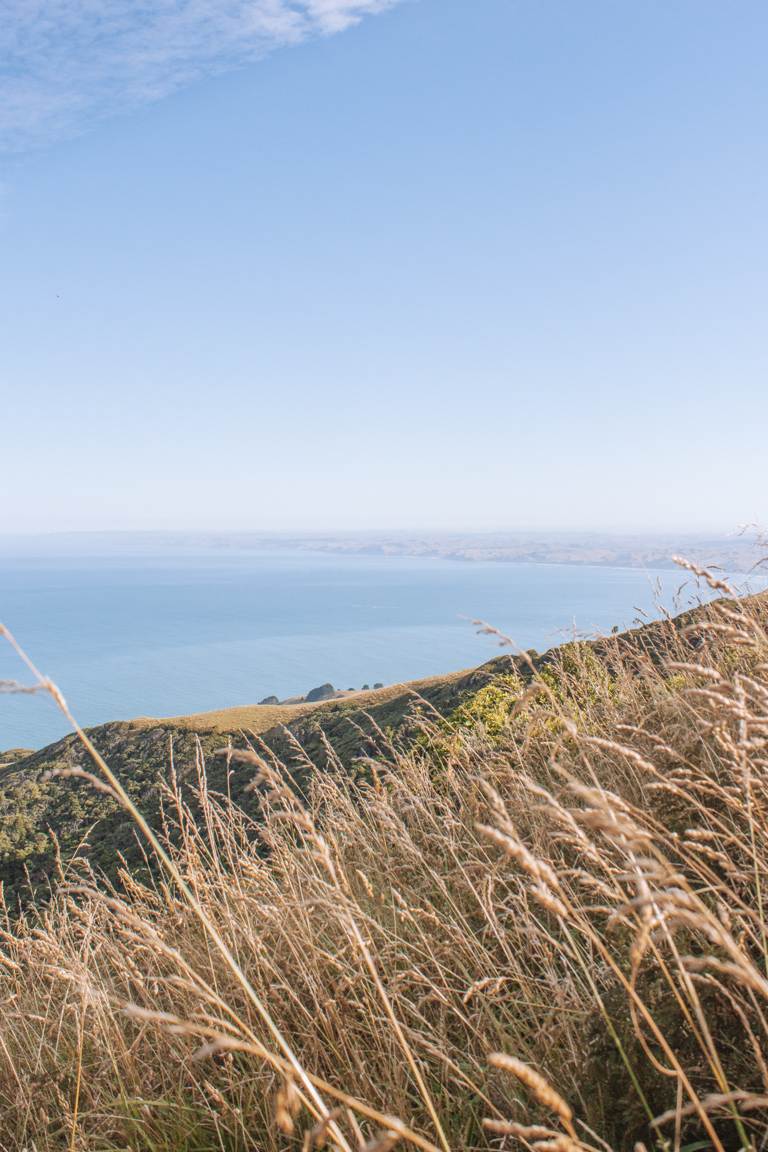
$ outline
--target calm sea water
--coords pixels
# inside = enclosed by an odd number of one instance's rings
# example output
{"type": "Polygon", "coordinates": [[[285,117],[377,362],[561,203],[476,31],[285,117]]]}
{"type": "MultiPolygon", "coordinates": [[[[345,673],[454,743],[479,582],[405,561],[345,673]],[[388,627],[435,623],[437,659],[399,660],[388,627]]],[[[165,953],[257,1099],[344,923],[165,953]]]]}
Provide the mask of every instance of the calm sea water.
{"type": "MultiPolygon", "coordinates": [[[[573,635],[630,626],[640,610],[657,617],[659,596],[670,608],[683,579],[679,573],[577,566],[466,563],[431,559],[348,557],[297,553],[182,554],[70,557],[0,557],[0,615],[44,673],[56,680],[82,725],[141,715],[165,716],[255,702],[267,695],[290,696],[329,680],[340,688],[413,679],[476,665],[498,654],[496,642],[473,629],[472,618],[489,620],[522,647],[545,648],[573,635]]],[[[67,727],[47,697],[1,694],[0,699],[0,748],[41,746],[63,735],[67,727]]],[[[5,647],[0,653],[0,679],[28,679],[15,657],[5,647]]],[[[680,604],[691,602],[689,588],[680,604]]]]}

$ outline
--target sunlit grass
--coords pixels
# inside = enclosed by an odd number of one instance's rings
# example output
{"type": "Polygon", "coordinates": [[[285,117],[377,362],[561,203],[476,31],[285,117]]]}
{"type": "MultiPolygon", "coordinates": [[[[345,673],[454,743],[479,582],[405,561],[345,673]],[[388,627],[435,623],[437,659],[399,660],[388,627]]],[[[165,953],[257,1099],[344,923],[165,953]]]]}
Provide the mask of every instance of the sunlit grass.
{"type": "MultiPolygon", "coordinates": [[[[380,733],[378,752],[350,773],[327,747],[327,766],[300,792],[291,771],[254,744],[231,757],[231,772],[250,774],[259,804],[256,819],[208,790],[204,769],[194,818],[169,774],[156,879],[144,882],[125,872],[112,890],[87,872],[19,920],[7,914],[0,940],[0,1109],[3,1147],[49,1149],[384,1148],[398,1141],[423,1148],[532,1147],[538,1152],[634,1147],[760,1149],[768,1116],[768,820],[768,643],[765,600],[725,599],[680,622],[657,625],[638,637],[567,646],[543,665],[520,662],[518,679],[449,715],[416,717],[406,740],[380,733]]],[[[107,766],[97,761],[93,772],[113,789],[107,766]]]]}

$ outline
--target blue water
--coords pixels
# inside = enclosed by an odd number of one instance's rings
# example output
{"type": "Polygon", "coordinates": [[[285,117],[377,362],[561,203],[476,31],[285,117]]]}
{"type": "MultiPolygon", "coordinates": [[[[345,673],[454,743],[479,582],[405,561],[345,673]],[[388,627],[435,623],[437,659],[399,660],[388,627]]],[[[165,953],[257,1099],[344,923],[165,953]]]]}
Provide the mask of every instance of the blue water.
{"type": "MultiPolygon", "coordinates": [[[[489,620],[522,647],[546,648],[570,636],[632,625],[640,610],[657,617],[659,595],[670,608],[684,579],[680,573],[597,567],[464,562],[411,558],[366,557],[277,552],[180,554],[178,550],[163,555],[70,557],[0,556],[0,616],[41,669],[58,683],[79,721],[85,726],[138,715],[166,716],[256,702],[270,693],[282,697],[302,693],[327,680],[342,688],[413,679],[476,665],[499,654],[495,640],[476,634],[472,618],[489,620]]],[[[68,727],[48,697],[1,694],[0,699],[0,748],[41,746],[63,735],[68,727]]],[[[0,679],[30,680],[14,655],[0,643],[0,679]]],[[[689,588],[678,603],[685,606],[694,590],[689,588]]]]}

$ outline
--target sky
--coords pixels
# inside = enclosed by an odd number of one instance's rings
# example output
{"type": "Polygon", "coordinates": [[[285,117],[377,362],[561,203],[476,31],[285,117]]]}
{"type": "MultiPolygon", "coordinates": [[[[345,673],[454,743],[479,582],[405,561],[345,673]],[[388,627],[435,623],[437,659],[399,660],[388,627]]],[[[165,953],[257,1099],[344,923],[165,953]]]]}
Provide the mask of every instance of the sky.
{"type": "Polygon", "coordinates": [[[610,0],[287,0],[4,0],[0,38],[0,532],[121,529],[588,529],[730,530],[744,522],[768,523],[765,446],[768,417],[768,149],[767,7],[762,1],[610,0]]]}

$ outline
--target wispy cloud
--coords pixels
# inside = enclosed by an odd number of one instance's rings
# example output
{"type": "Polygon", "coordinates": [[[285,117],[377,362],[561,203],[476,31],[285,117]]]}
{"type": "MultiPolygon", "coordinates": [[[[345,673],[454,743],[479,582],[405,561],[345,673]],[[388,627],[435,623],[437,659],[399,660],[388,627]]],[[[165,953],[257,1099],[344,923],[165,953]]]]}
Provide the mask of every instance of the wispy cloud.
{"type": "Polygon", "coordinates": [[[0,0],[0,150],[23,150],[76,131],[92,121],[158,99],[204,75],[224,71],[259,58],[275,48],[299,43],[313,36],[339,33],[366,17],[392,7],[399,0],[0,0]]]}

